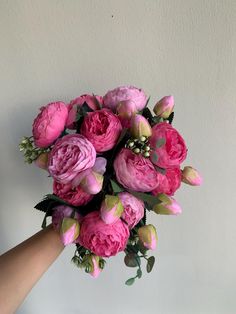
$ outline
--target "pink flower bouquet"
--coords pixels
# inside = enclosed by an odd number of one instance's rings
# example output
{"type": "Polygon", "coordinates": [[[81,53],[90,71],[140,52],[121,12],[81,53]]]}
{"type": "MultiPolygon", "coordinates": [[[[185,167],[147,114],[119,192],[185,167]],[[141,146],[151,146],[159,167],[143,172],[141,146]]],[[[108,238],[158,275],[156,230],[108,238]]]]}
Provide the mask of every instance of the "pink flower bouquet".
{"type": "Polygon", "coordinates": [[[100,274],[105,265],[105,258],[117,255],[120,251],[125,253],[124,261],[127,267],[137,267],[137,274],[125,282],[130,286],[136,279],[142,277],[141,261],[145,259],[147,273],[152,270],[155,260],[154,256],[148,256],[149,250],[154,250],[157,245],[157,231],[153,224],[147,224],[147,214],[151,211],[157,214],[174,215],[181,213],[181,207],[173,197],[175,192],[180,188],[182,182],[194,186],[202,184],[202,177],[195,168],[189,166],[181,167],[187,156],[187,149],[184,139],[172,125],[174,114],[174,96],[166,96],[157,102],[152,113],[147,106],[149,100],[142,89],[131,86],[123,86],[107,92],[105,96],[81,95],[67,104],[60,101],[51,103],[40,108],[40,112],[33,122],[32,136],[23,138],[19,146],[27,163],[33,163],[40,168],[46,170],[52,179],[52,193],[47,195],[34,207],[46,213],[41,227],[46,227],[48,217],[51,216],[53,227],[59,232],[64,245],[74,244],[77,248],[71,261],[95,278],[100,274]]]}

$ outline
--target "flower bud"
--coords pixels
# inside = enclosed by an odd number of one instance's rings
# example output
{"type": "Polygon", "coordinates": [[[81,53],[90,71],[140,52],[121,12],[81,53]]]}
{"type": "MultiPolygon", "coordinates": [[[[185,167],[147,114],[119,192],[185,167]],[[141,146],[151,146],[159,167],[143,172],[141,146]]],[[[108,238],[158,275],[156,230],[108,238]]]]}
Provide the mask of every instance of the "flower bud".
{"type": "Polygon", "coordinates": [[[135,138],[139,138],[142,136],[150,137],[152,134],[152,130],[150,125],[146,118],[139,114],[135,114],[131,119],[131,135],[135,138]]]}
{"type": "Polygon", "coordinates": [[[42,169],[43,169],[47,170],[48,158],[48,153],[46,152],[42,153],[37,157],[37,159],[35,161],[36,166],[42,169]]]}
{"type": "Polygon", "coordinates": [[[157,241],[158,239],[156,229],[152,224],[151,224],[140,227],[138,230],[138,233],[139,239],[145,248],[153,250],[156,248],[157,241]]]}
{"type": "Polygon", "coordinates": [[[86,267],[87,271],[92,277],[97,278],[102,270],[102,268],[100,268],[100,257],[93,254],[92,254],[87,258],[86,263],[87,264],[86,267]]]}
{"type": "Polygon", "coordinates": [[[182,210],[180,206],[176,201],[175,199],[165,194],[160,194],[159,193],[158,198],[160,202],[153,207],[153,211],[158,214],[167,215],[177,215],[181,213],[182,211],[182,210]]]}
{"type": "Polygon", "coordinates": [[[104,200],[102,203],[100,210],[100,214],[102,219],[106,224],[110,224],[116,221],[120,218],[122,214],[124,209],[121,201],[119,197],[117,196],[110,195],[106,195],[104,200]]]}
{"type": "Polygon", "coordinates": [[[165,96],[159,101],[158,101],[156,105],[155,105],[153,110],[156,115],[165,119],[167,119],[172,112],[174,107],[174,97],[172,96],[165,96]]]}
{"type": "Polygon", "coordinates": [[[119,102],[121,103],[117,106],[117,113],[119,118],[121,122],[123,127],[130,127],[130,120],[132,117],[137,111],[135,103],[131,100],[126,100],[126,101],[119,102]]]}
{"type": "Polygon", "coordinates": [[[80,227],[79,223],[76,219],[70,218],[64,218],[62,221],[61,225],[60,232],[61,239],[64,245],[66,245],[70,244],[74,241],[76,240],[79,235],[80,227]]]}
{"type": "Polygon", "coordinates": [[[198,186],[201,185],[203,180],[201,176],[196,169],[195,169],[190,166],[186,166],[182,171],[182,181],[187,184],[194,186],[198,186]]]}
{"type": "Polygon", "coordinates": [[[80,186],[83,190],[85,192],[93,195],[98,193],[101,191],[103,184],[103,179],[104,179],[103,175],[102,175],[91,170],[87,174],[82,180],[80,183],[80,186]]]}

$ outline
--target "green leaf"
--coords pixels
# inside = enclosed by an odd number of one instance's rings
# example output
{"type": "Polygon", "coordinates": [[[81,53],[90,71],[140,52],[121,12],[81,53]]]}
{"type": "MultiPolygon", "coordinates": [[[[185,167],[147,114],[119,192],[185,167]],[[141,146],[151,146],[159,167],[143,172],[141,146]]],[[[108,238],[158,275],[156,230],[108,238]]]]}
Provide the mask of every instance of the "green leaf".
{"type": "Polygon", "coordinates": [[[142,270],[139,268],[137,271],[137,277],[140,279],[142,276],[142,270]]]}
{"type": "Polygon", "coordinates": [[[147,263],[146,269],[149,274],[152,270],[155,262],[155,258],[156,257],[152,256],[148,258],[147,263]]]}
{"type": "Polygon", "coordinates": [[[126,285],[130,286],[135,282],[135,278],[132,278],[128,279],[125,283],[126,285]]]}
{"type": "Polygon", "coordinates": [[[140,257],[134,253],[129,253],[125,256],[124,261],[126,266],[129,267],[138,267],[140,264],[140,257]]]}
{"type": "Polygon", "coordinates": [[[168,118],[167,120],[168,120],[170,124],[172,124],[174,117],[174,112],[172,112],[168,118]]]}
{"type": "Polygon", "coordinates": [[[157,140],[156,144],[156,148],[160,148],[162,146],[166,143],[166,139],[165,138],[161,138],[157,140]]]}
{"type": "Polygon", "coordinates": [[[143,200],[145,202],[151,206],[153,206],[161,202],[157,197],[158,196],[154,196],[150,194],[139,192],[137,192],[129,190],[129,194],[130,193],[138,198],[143,200]]]}
{"type": "Polygon", "coordinates": [[[124,190],[125,189],[121,187],[118,183],[113,180],[110,180],[114,194],[115,193],[123,192],[124,190]]]}
{"type": "Polygon", "coordinates": [[[155,165],[154,166],[154,167],[156,170],[157,171],[164,175],[166,174],[166,169],[164,168],[159,167],[155,165]]]}

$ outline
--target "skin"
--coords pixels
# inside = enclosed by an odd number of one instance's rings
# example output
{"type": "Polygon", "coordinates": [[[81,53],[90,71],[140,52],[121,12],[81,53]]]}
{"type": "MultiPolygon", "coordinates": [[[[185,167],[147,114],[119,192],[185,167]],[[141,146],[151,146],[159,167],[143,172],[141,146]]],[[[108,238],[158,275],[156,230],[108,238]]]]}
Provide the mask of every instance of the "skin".
{"type": "Polygon", "coordinates": [[[46,229],[40,231],[31,237],[7,252],[0,256],[0,314],[10,314],[15,312],[32,288],[44,273],[60,254],[64,248],[64,246],[61,242],[58,232],[54,231],[50,224],[46,229]]]}

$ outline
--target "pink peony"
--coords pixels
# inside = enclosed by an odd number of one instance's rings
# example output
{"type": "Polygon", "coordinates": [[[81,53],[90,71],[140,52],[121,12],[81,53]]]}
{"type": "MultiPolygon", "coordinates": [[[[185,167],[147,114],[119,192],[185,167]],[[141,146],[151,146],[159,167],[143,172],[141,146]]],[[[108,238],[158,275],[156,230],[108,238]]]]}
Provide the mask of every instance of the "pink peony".
{"type": "Polygon", "coordinates": [[[50,146],[61,134],[65,127],[66,120],[68,116],[68,110],[66,106],[63,102],[54,102],[40,108],[40,112],[34,120],[32,127],[32,131],[35,145],[42,148],[50,146]]]}
{"type": "Polygon", "coordinates": [[[54,180],[53,187],[53,193],[63,200],[67,202],[72,205],[76,206],[80,206],[85,205],[93,198],[93,195],[91,195],[83,191],[83,189],[79,186],[72,188],[71,184],[62,184],[54,180]]]}
{"type": "Polygon", "coordinates": [[[164,174],[158,173],[158,181],[159,183],[157,187],[152,191],[152,194],[156,195],[160,193],[162,193],[172,196],[170,195],[174,195],[175,191],[180,187],[181,181],[181,171],[179,167],[176,167],[172,168],[167,168],[166,170],[166,174],[164,174]]]}
{"type": "Polygon", "coordinates": [[[66,127],[70,129],[76,129],[76,125],[75,124],[77,111],[78,107],[82,106],[85,102],[93,111],[100,109],[98,103],[103,104],[103,99],[101,96],[95,95],[97,96],[86,94],[78,97],[71,101],[68,106],[68,117],[66,123],[66,127]]]}
{"type": "Polygon", "coordinates": [[[118,154],[114,162],[114,168],[118,182],[128,189],[135,190],[133,191],[148,192],[154,190],[158,184],[158,174],[153,165],[149,159],[145,158],[140,154],[134,154],[131,150],[123,148],[118,154]]]}
{"type": "Polygon", "coordinates": [[[92,168],[95,162],[96,156],[96,152],[93,146],[90,141],[86,139],[83,135],[75,134],[71,134],[65,136],[57,141],[49,155],[48,166],[48,170],[52,177],[56,180],[61,183],[66,184],[70,182],[81,172],[87,169],[92,168]]]}
{"type": "Polygon", "coordinates": [[[165,122],[157,124],[152,128],[152,135],[150,138],[150,145],[152,149],[151,155],[151,159],[154,164],[162,168],[167,168],[179,166],[185,159],[187,155],[187,151],[184,139],[181,136],[176,129],[172,127],[169,123],[165,122]],[[157,141],[161,139],[165,139],[165,144],[160,147],[159,146],[157,141]]]}
{"type": "Polygon", "coordinates": [[[147,101],[147,97],[142,89],[139,89],[133,86],[121,86],[107,92],[105,96],[103,97],[104,103],[104,107],[110,108],[111,110],[115,112],[120,102],[125,101],[132,100],[135,104],[136,109],[137,111],[141,111],[145,106],[147,101]]]}
{"type": "Polygon", "coordinates": [[[80,130],[82,135],[83,135],[92,143],[95,148],[97,152],[103,152],[112,149],[116,144],[121,132],[122,128],[119,118],[108,109],[104,109],[88,113],[85,117],[80,130]]]}
{"type": "Polygon", "coordinates": [[[81,225],[80,234],[77,241],[81,245],[90,250],[95,254],[102,257],[108,257],[113,256],[125,249],[129,236],[129,230],[128,226],[119,219],[119,220],[112,224],[105,224],[101,218],[98,211],[94,211],[85,216],[83,220],[81,225]]]}
{"type": "Polygon", "coordinates": [[[82,218],[81,217],[78,213],[74,211],[74,209],[68,206],[64,205],[60,205],[53,208],[52,219],[52,224],[55,230],[59,231],[61,226],[62,220],[65,218],[71,217],[73,213],[73,218],[77,219],[78,221],[82,218]]]}
{"type": "Polygon", "coordinates": [[[119,197],[124,208],[123,215],[122,213],[122,218],[125,220],[131,230],[143,217],[144,215],[144,202],[131,194],[126,192],[123,192],[118,194],[119,197]]]}

